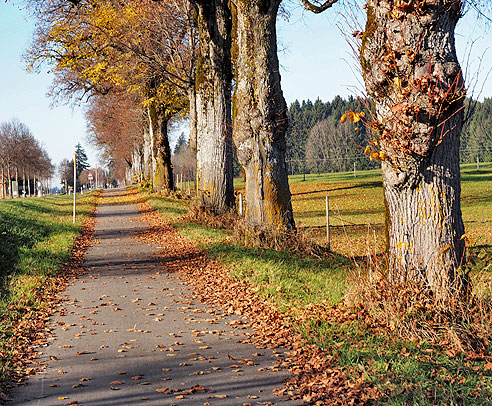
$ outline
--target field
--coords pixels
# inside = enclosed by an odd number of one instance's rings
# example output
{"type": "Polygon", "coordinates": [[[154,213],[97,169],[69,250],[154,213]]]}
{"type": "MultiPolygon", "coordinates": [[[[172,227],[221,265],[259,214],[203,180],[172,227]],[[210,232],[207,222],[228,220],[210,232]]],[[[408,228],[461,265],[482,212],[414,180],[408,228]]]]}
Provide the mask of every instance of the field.
{"type": "MultiPolygon", "coordinates": [[[[325,195],[330,197],[331,246],[335,254],[324,260],[243,245],[232,237],[231,230],[206,226],[183,216],[188,212],[187,201],[160,197],[153,194],[146,194],[150,204],[155,208],[185,236],[196,243],[228,270],[233,278],[247,280],[263,299],[275,304],[281,310],[296,317],[311,305],[333,305],[341,302],[354,271],[354,259],[358,256],[382,252],[384,241],[384,212],[381,177],[378,171],[357,172],[357,179],[351,173],[308,175],[298,175],[290,178],[294,214],[298,228],[321,243],[325,243],[325,195]]],[[[487,405],[492,397],[492,359],[447,349],[445,341],[440,347],[424,340],[416,341],[403,340],[391,334],[376,334],[357,321],[350,322],[319,318],[306,319],[297,323],[297,328],[307,342],[315,344],[324,349],[336,368],[341,368],[353,385],[368,385],[381,392],[380,403],[387,405],[487,405]]],[[[479,172],[471,165],[462,167],[462,209],[467,234],[472,242],[470,260],[476,263],[475,282],[486,294],[490,293],[490,263],[492,256],[492,164],[481,164],[479,172]]],[[[241,191],[244,187],[243,181],[236,179],[236,190],[241,191]]]]}
{"type": "Polygon", "coordinates": [[[44,311],[57,275],[70,258],[70,253],[74,240],[80,233],[83,224],[87,219],[95,204],[95,194],[87,194],[78,198],[78,213],[76,225],[72,224],[72,199],[67,196],[48,196],[41,198],[29,198],[0,201],[0,360],[0,382],[4,381],[7,375],[18,368],[17,351],[26,341],[32,333],[41,333],[32,329],[36,322],[36,315],[44,311]]]}
{"type": "MultiPolygon", "coordinates": [[[[370,171],[358,171],[355,179],[353,172],[326,174],[312,174],[302,175],[296,175],[289,178],[292,196],[293,209],[297,227],[321,244],[326,243],[325,196],[329,196],[330,208],[330,239],[332,251],[351,257],[382,252],[384,245],[384,211],[382,181],[380,171],[372,170],[370,171]]],[[[492,163],[480,164],[480,171],[476,171],[476,165],[472,164],[462,166],[462,209],[466,233],[474,247],[492,247],[492,163]]],[[[244,183],[238,178],[235,183],[236,189],[241,192],[244,188],[244,183]]]]}

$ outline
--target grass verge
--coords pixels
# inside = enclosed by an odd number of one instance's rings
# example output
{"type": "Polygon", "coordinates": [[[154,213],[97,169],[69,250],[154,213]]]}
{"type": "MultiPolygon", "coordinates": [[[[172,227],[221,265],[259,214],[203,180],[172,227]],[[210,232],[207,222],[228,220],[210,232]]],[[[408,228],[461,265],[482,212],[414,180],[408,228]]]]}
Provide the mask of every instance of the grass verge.
{"type": "MultiPolygon", "coordinates": [[[[243,246],[236,241],[231,230],[203,225],[185,216],[189,209],[187,201],[161,197],[147,193],[147,201],[180,232],[230,271],[232,278],[247,280],[262,299],[272,302],[281,310],[293,316],[298,330],[307,344],[313,344],[324,350],[324,355],[331,365],[341,370],[348,378],[348,385],[359,384],[370,386],[377,394],[377,403],[392,405],[487,405],[492,397],[492,358],[487,354],[470,351],[456,352],[450,343],[444,340],[436,345],[422,340],[402,340],[383,326],[374,325],[364,314],[346,314],[337,311],[328,316],[322,310],[325,306],[336,305],[342,301],[353,268],[350,260],[340,254],[322,260],[266,249],[243,246]],[[320,313],[309,310],[319,305],[320,313]]],[[[367,223],[377,224],[382,202],[377,196],[381,194],[378,173],[360,173],[356,182],[342,174],[335,174],[332,183],[328,178],[333,175],[319,175],[305,181],[295,178],[292,183],[295,216],[306,222],[323,215],[322,210],[312,207],[324,204],[324,191],[338,191],[339,206],[352,216],[345,223],[352,221],[367,229],[367,223]],[[359,204],[362,209],[357,209],[349,205],[359,204]]],[[[487,165],[477,174],[470,166],[463,169],[463,213],[467,230],[474,242],[474,247],[470,250],[475,283],[487,296],[491,290],[491,270],[487,267],[491,257],[491,217],[488,192],[491,182],[492,165],[487,165]]],[[[366,244],[359,241],[360,233],[356,228],[357,238],[348,243],[360,254],[366,253],[366,244]]],[[[320,393],[329,385],[325,370],[318,373],[326,380],[319,383],[320,393]]],[[[325,404],[319,397],[309,395],[311,404],[325,404]]],[[[348,246],[337,252],[349,254],[348,246]]]]}
{"type": "Polygon", "coordinates": [[[23,373],[32,374],[37,364],[31,351],[27,349],[40,343],[45,338],[44,321],[53,303],[55,290],[60,284],[59,274],[68,264],[72,256],[78,256],[77,248],[74,244],[86,225],[95,207],[97,192],[78,196],[76,225],[72,223],[72,199],[68,196],[48,196],[41,198],[30,198],[0,201],[0,383],[3,387],[11,381],[20,379],[23,373]]]}

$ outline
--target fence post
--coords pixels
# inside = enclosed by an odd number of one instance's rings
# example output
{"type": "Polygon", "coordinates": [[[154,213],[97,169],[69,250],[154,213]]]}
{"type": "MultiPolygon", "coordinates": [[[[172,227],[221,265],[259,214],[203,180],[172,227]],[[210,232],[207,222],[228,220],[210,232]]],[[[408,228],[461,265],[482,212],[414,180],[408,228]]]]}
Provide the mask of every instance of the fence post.
{"type": "Polygon", "coordinates": [[[330,197],[326,196],[326,233],[327,243],[327,247],[329,251],[331,250],[330,237],[330,228],[329,230],[330,225],[329,220],[329,198],[330,197]]]}
{"type": "Polygon", "coordinates": [[[354,177],[357,177],[356,170],[356,163],[354,160],[354,177]]]}
{"type": "Polygon", "coordinates": [[[243,214],[243,197],[242,193],[239,193],[239,215],[242,216],[243,214]]]}
{"type": "Polygon", "coordinates": [[[478,172],[480,170],[479,157],[477,153],[476,162],[476,168],[478,172]]]}

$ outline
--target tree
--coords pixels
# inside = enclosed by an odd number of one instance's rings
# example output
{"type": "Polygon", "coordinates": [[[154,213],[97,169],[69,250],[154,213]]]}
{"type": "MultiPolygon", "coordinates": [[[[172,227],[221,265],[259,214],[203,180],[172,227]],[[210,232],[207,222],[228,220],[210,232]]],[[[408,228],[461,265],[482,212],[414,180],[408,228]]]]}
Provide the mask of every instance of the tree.
{"type": "MultiPolygon", "coordinates": [[[[460,134],[463,122],[463,103],[465,96],[463,76],[456,54],[454,35],[455,27],[461,15],[462,3],[457,0],[437,0],[422,2],[395,2],[388,0],[369,0],[366,6],[367,20],[364,33],[360,34],[360,61],[367,92],[374,106],[375,114],[367,123],[374,131],[375,137],[365,151],[369,155],[381,161],[387,216],[387,232],[390,279],[399,283],[409,280],[427,285],[437,299],[446,299],[456,293],[456,288],[466,292],[467,278],[459,271],[465,260],[465,237],[460,205],[461,192],[459,158],[460,134]]],[[[302,0],[305,5],[315,12],[321,12],[336,1],[329,1],[320,6],[302,0]]],[[[353,112],[349,117],[354,123],[362,118],[353,112]]]]}
{"type": "Polygon", "coordinates": [[[61,180],[61,181],[65,188],[65,193],[68,193],[68,189],[69,187],[73,187],[74,182],[73,179],[73,170],[74,164],[73,159],[69,160],[65,158],[59,163],[58,168],[58,174],[61,180]]]}
{"type": "Polygon", "coordinates": [[[172,159],[173,167],[176,174],[183,176],[183,180],[186,181],[192,180],[194,174],[196,170],[196,162],[194,158],[194,153],[190,147],[188,140],[185,137],[183,132],[178,139],[178,141],[175,147],[174,152],[172,159]]]}
{"type": "Polygon", "coordinates": [[[198,0],[193,1],[198,9],[199,48],[195,86],[196,127],[191,130],[192,145],[196,150],[197,169],[196,174],[196,188],[199,201],[220,214],[234,205],[233,185],[231,109],[231,85],[232,79],[231,50],[231,41],[232,17],[228,2],[221,0],[204,1],[198,0]]]}
{"type": "Polygon", "coordinates": [[[350,157],[357,148],[350,136],[351,132],[348,126],[340,125],[338,120],[335,120],[331,115],[328,118],[317,123],[312,129],[309,134],[306,145],[306,159],[308,168],[313,171],[319,172],[327,172],[348,171],[350,168],[349,164],[353,161],[349,161],[350,157]]]}
{"type": "MultiPolygon", "coordinates": [[[[125,92],[112,92],[106,95],[97,95],[91,98],[88,110],[86,112],[88,139],[96,146],[114,159],[128,164],[131,169],[131,177],[136,176],[141,179],[145,170],[145,164],[149,166],[150,153],[145,158],[143,134],[147,125],[144,118],[142,107],[138,101],[125,92]]],[[[146,177],[150,180],[150,171],[146,177]]]]}
{"type": "Polygon", "coordinates": [[[244,170],[246,177],[245,195],[246,201],[246,220],[253,225],[295,228],[292,210],[291,197],[285,160],[286,148],[285,134],[288,124],[286,103],[281,89],[276,37],[276,20],[281,0],[253,0],[249,1],[233,0],[233,10],[235,43],[233,49],[235,79],[236,83],[233,98],[233,114],[234,140],[237,150],[238,159],[244,170]]]}
{"type": "Polygon", "coordinates": [[[81,175],[82,171],[87,170],[90,166],[88,162],[88,158],[84,149],[80,143],[76,143],[78,144],[75,146],[76,162],[76,172],[77,178],[81,175]]]}
{"type": "Polygon", "coordinates": [[[189,147],[189,143],[185,136],[184,132],[181,132],[181,133],[176,142],[176,144],[173,153],[175,155],[179,153],[182,148],[184,148],[189,147]]]}
{"type": "Polygon", "coordinates": [[[55,94],[60,96],[71,95],[91,96],[95,94],[106,95],[110,92],[126,91],[139,99],[145,109],[149,129],[147,138],[153,145],[145,150],[152,151],[153,185],[155,189],[172,190],[173,180],[167,129],[167,124],[174,115],[179,114],[187,107],[185,85],[189,82],[185,74],[190,74],[192,69],[183,73],[182,66],[185,71],[190,65],[185,52],[193,41],[189,38],[188,25],[180,23],[187,20],[179,14],[179,1],[156,2],[144,0],[125,3],[108,0],[93,2],[80,1],[77,8],[63,0],[50,2],[34,2],[34,13],[38,20],[35,43],[29,55],[30,64],[35,66],[45,61],[52,61],[56,75],[55,94]]]}
{"type": "Polygon", "coordinates": [[[20,178],[22,178],[22,190],[30,195],[31,191],[31,179],[33,179],[33,184],[36,185],[36,179],[47,179],[51,177],[53,169],[49,156],[34,137],[28,126],[16,119],[14,119],[0,124],[0,160],[3,198],[5,195],[5,182],[7,183],[9,196],[13,197],[14,193],[12,179],[15,179],[17,187],[16,194],[18,194],[20,187],[20,178]]]}

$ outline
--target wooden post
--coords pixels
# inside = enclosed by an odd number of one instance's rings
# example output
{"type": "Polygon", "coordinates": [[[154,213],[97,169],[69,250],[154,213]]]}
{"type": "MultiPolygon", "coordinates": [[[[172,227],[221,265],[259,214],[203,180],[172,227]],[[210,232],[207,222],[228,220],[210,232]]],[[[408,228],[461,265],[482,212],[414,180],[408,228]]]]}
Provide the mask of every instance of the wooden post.
{"type": "Polygon", "coordinates": [[[477,153],[476,162],[476,168],[478,172],[480,169],[479,161],[479,157],[477,153]]]}
{"type": "Polygon", "coordinates": [[[188,195],[192,196],[191,195],[191,187],[190,180],[188,180],[188,195]]]}
{"type": "Polygon", "coordinates": [[[354,170],[353,168],[354,172],[354,177],[357,177],[356,170],[356,163],[354,160],[354,170]]]}
{"type": "Polygon", "coordinates": [[[243,216],[243,197],[242,193],[239,193],[239,215],[242,216],[243,216]]]}
{"type": "Polygon", "coordinates": [[[331,250],[330,239],[329,219],[329,198],[330,197],[326,196],[326,230],[327,246],[328,250],[331,250]]]}
{"type": "Polygon", "coordinates": [[[76,220],[76,186],[77,182],[76,177],[76,154],[74,154],[74,181],[73,206],[73,224],[75,224],[76,220]]]}

